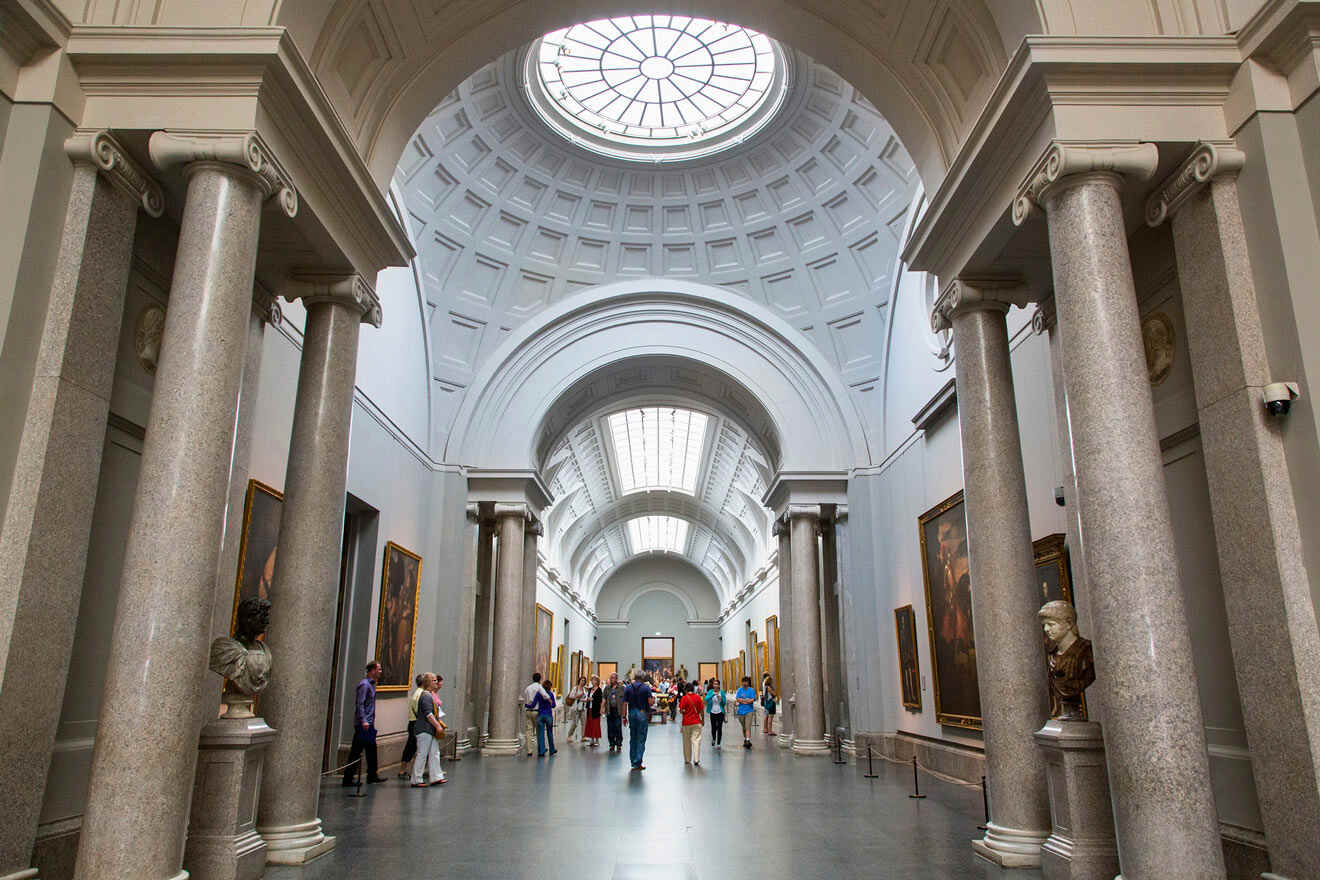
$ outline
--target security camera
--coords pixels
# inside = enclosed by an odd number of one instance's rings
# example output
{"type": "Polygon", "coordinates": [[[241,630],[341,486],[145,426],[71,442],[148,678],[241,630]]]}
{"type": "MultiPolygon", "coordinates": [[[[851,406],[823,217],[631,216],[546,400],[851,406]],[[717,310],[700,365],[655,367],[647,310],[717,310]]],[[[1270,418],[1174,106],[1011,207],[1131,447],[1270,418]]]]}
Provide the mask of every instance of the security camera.
{"type": "Polygon", "coordinates": [[[1301,397],[1299,386],[1296,382],[1275,382],[1265,386],[1263,390],[1263,398],[1267,409],[1270,414],[1276,416],[1282,416],[1288,414],[1293,400],[1301,397]]]}
{"type": "Polygon", "coordinates": [[[1064,488],[1062,485],[1054,488],[1054,498],[1056,505],[1062,507],[1066,505],[1066,500],[1064,488]]]}

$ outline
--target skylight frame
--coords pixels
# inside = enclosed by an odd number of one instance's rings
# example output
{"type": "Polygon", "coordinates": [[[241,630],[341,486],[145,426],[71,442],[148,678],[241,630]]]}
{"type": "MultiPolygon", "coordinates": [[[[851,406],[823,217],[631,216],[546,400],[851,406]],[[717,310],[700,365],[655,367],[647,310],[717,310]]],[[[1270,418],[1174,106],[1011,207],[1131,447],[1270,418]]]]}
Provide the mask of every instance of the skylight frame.
{"type": "Polygon", "coordinates": [[[630,555],[639,555],[644,553],[661,552],[682,555],[686,552],[687,544],[690,533],[690,524],[686,519],[664,514],[648,514],[631,518],[624,522],[624,533],[627,538],[630,555]]]}
{"type": "Polygon", "coordinates": [[[657,405],[630,408],[611,413],[604,418],[603,434],[607,436],[615,467],[618,486],[621,496],[649,491],[672,491],[695,497],[705,464],[706,450],[715,422],[714,417],[699,410],[683,407],[657,405]]]}

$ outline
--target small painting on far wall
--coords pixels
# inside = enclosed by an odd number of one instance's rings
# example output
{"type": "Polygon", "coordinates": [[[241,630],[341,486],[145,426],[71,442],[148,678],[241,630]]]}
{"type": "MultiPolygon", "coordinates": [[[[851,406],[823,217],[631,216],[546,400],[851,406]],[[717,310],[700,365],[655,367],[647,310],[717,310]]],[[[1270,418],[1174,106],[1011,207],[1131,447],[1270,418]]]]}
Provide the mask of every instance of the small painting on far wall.
{"type": "Polygon", "coordinates": [[[269,591],[275,568],[284,495],[277,490],[254,479],[248,482],[233,605],[231,612],[231,634],[235,625],[238,604],[245,599],[256,597],[269,599],[269,591]]]}
{"type": "Polygon", "coordinates": [[[576,651],[571,655],[570,666],[570,677],[568,682],[561,684],[560,691],[565,692],[575,686],[580,675],[582,657],[580,651],[576,651]]]}
{"type": "Polygon", "coordinates": [[[698,681],[704,683],[709,680],[717,677],[718,663],[711,661],[699,661],[698,666],[698,681]]]}
{"type": "Polygon", "coordinates": [[[541,673],[544,679],[551,680],[550,676],[553,624],[553,613],[547,608],[537,603],[536,608],[536,619],[534,671],[541,673]]]}
{"type": "Polygon", "coordinates": [[[972,596],[963,492],[961,490],[919,517],[919,527],[937,723],[976,729],[981,729],[981,714],[972,611],[972,596]]]}
{"type": "Polygon", "coordinates": [[[407,691],[411,680],[414,654],[420,577],[421,557],[392,542],[386,542],[383,568],[375,656],[383,667],[377,685],[377,691],[407,691]]]}
{"type": "Polygon", "coordinates": [[[773,615],[765,619],[766,637],[766,643],[768,647],[768,667],[777,689],[782,688],[782,673],[780,661],[779,638],[778,615],[773,615]]]}
{"type": "Polygon", "coordinates": [[[1037,582],[1040,587],[1039,602],[1042,606],[1046,602],[1058,600],[1074,603],[1071,581],[1069,559],[1065,541],[1065,534],[1055,533],[1033,542],[1033,551],[1037,582]]]}
{"type": "Polygon", "coordinates": [[[894,609],[901,685],[902,704],[905,708],[919,711],[922,705],[921,700],[920,678],[915,616],[914,607],[910,604],[894,609]]]}
{"type": "Polygon", "coordinates": [[[597,674],[603,686],[608,684],[610,675],[618,673],[618,663],[614,661],[600,661],[597,665],[597,674]]]}

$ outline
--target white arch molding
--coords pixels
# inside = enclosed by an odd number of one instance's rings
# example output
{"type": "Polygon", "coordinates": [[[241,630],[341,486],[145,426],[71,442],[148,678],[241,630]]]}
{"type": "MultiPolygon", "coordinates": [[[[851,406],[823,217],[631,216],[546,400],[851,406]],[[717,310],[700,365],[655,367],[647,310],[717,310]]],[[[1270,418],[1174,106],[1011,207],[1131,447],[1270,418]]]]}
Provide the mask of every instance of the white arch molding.
{"type": "Polygon", "coordinates": [[[674,596],[682,603],[688,620],[700,619],[693,600],[686,592],[671,584],[663,582],[649,582],[638,587],[621,603],[618,620],[631,620],[631,612],[633,605],[645,595],[655,592],[665,593],[674,596]]]}
{"type": "Polygon", "coordinates": [[[515,330],[479,371],[460,410],[445,451],[445,461],[483,470],[532,471],[538,467],[537,448],[542,426],[555,405],[580,379],[609,364],[659,356],[685,358],[721,371],[765,408],[778,438],[780,473],[842,473],[870,463],[870,453],[860,417],[833,368],[800,332],[762,305],[714,287],[693,282],[654,278],[602,285],[563,300],[515,330]]]}

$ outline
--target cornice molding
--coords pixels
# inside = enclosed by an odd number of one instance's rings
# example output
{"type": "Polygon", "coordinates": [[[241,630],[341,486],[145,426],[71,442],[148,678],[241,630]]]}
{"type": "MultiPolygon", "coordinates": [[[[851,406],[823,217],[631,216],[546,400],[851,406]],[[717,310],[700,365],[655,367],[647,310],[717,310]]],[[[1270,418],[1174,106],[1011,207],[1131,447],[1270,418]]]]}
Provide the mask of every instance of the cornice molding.
{"type": "Polygon", "coordinates": [[[943,290],[932,308],[931,323],[933,331],[938,332],[952,328],[954,319],[960,315],[980,310],[990,310],[1006,312],[1013,306],[1024,307],[1030,300],[1030,292],[1018,277],[988,277],[980,278],[966,277],[953,280],[943,290]]]}
{"type": "Polygon", "coordinates": [[[372,285],[360,275],[354,273],[346,274],[335,274],[308,272],[296,272],[290,282],[283,295],[290,302],[300,298],[308,307],[319,303],[329,303],[359,310],[362,323],[367,323],[379,328],[382,321],[382,311],[379,299],[372,285]]]}
{"type": "Polygon", "coordinates": [[[202,163],[218,163],[238,166],[252,172],[260,179],[267,198],[277,198],[281,209],[290,219],[297,216],[299,199],[289,175],[264,141],[255,131],[240,132],[193,130],[161,130],[151,134],[148,150],[154,164],[164,172],[202,163]]]}
{"type": "Polygon", "coordinates": [[[1206,184],[1216,177],[1225,176],[1235,177],[1245,164],[1246,154],[1237,148],[1234,141],[1204,141],[1197,145],[1180,167],[1163,182],[1146,202],[1145,213],[1146,224],[1155,228],[1175,214],[1180,207],[1206,184]]]}
{"type": "Polygon", "coordinates": [[[64,151],[74,163],[94,166],[112,183],[140,203],[142,209],[151,217],[161,217],[164,211],[164,198],[162,188],[127,152],[108,130],[89,130],[79,129],[65,141],[64,151]]]}
{"type": "Polygon", "coordinates": [[[1020,226],[1037,212],[1049,190],[1070,177],[1096,172],[1114,173],[1136,181],[1147,181],[1157,170],[1159,158],[1158,148],[1152,143],[1082,143],[1057,140],[1051,143],[1034,165],[1020,186],[1012,207],[1013,224],[1020,226]]]}

